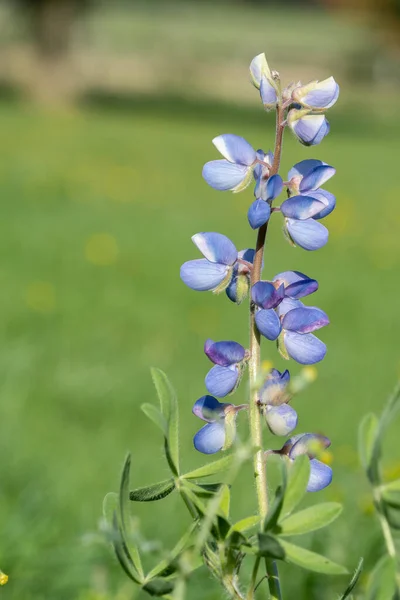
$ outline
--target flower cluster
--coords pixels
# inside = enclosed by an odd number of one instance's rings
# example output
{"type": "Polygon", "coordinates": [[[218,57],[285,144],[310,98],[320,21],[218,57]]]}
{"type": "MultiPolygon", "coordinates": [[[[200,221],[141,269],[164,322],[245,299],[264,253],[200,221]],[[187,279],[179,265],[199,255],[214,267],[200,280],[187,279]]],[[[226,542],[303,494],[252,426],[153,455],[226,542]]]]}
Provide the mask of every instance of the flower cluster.
{"type": "MultiPolygon", "coordinates": [[[[302,300],[318,290],[318,281],[298,271],[285,271],[268,280],[261,279],[260,255],[256,269],[256,250],[247,249],[239,251],[231,240],[220,232],[196,233],[191,239],[205,258],[188,261],[181,266],[181,279],[190,288],[197,291],[225,292],[230,301],[240,304],[249,294],[251,314],[259,334],[268,340],[276,342],[280,355],[303,365],[310,365],[321,361],[326,353],[326,345],[313,333],[329,324],[329,317],[319,308],[303,304],[302,300]]],[[[223,158],[207,162],[203,168],[203,178],[213,188],[220,191],[241,192],[253,183],[254,198],[247,211],[247,219],[251,229],[258,230],[257,253],[264,243],[266,228],[273,214],[282,214],[284,236],[293,245],[312,252],[321,248],[328,242],[328,230],[320,221],[334,210],[336,202],[334,195],[321,187],[335,174],[335,169],[321,160],[307,159],[294,165],[284,180],[279,172],[281,144],[275,146],[275,152],[254,149],[244,138],[233,134],[221,134],[212,141],[223,158]],[[286,198],[277,206],[271,206],[284,190],[286,198]]],[[[299,82],[282,90],[278,74],[270,69],[263,53],[253,59],[250,68],[253,84],[258,89],[265,110],[277,110],[277,130],[282,139],[283,131],[287,126],[302,144],[311,147],[321,142],[331,129],[324,113],[338,100],[339,88],[333,77],[303,85],[299,82]]],[[[220,402],[215,398],[223,398],[237,390],[248,363],[253,359],[251,350],[234,341],[214,341],[207,339],[203,351],[214,365],[204,378],[209,395],[203,396],[194,404],[193,413],[207,423],[194,436],[195,449],[207,454],[226,449],[234,440],[237,413],[248,406],[220,402]]],[[[290,374],[273,369],[260,381],[249,381],[252,389],[256,386],[255,402],[271,433],[278,436],[287,436],[297,427],[298,415],[291,405],[290,374]]],[[[301,434],[290,438],[277,453],[292,460],[301,453],[310,457],[311,472],[308,491],[316,491],[331,483],[332,469],[317,459],[320,450],[330,445],[328,438],[312,434],[301,434]]]]}

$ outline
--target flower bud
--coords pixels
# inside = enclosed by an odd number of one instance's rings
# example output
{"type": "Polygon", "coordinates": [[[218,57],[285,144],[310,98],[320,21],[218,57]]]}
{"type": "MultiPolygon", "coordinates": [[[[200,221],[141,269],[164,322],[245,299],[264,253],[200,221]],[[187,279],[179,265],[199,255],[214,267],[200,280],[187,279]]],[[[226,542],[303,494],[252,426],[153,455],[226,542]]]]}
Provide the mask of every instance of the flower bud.
{"type": "Polygon", "coordinates": [[[329,132],[330,128],[329,123],[323,114],[312,114],[310,110],[302,109],[304,110],[291,109],[288,114],[287,121],[289,126],[298,139],[303,145],[310,146],[319,144],[322,140],[329,132]]]}
{"type": "Polygon", "coordinates": [[[296,428],[298,420],[297,414],[295,410],[287,404],[283,404],[280,406],[267,406],[265,415],[267,424],[270,430],[274,435],[285,436],[291,433],[296,428]]]}
{"type": "Polygon", "coordinates": [[[308,84],[295,89],[292,94],[292,98],[306,108],[317,109],[327,109],[334,105],[339,95],[339,87],[333,77],[330,77],[322,81],[314,81],[308,84]]]}

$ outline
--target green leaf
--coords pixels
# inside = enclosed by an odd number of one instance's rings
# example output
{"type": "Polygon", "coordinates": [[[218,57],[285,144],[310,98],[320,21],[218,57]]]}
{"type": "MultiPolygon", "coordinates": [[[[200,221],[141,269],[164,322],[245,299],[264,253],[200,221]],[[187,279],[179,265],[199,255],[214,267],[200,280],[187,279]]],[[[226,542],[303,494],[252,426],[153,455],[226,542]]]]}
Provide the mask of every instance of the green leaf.
{"type": "Polygon", "coordinates": [[[177,398],[174,390],[169,380],[164,372],[156,368],[152,368],[151,371],[152,378],[160,401],[161,411],[167,423],[167,435],[166,444],[167,458],[171,468],[176,476],[179,474],[179,418],[177,398]]]}
{"type": "Polygon", "coordinates": [[[221,512],[224,517],[229,518],[230,506],[230,489],[228,485],[224,484],[220,489],[221,499],[219,507],[221,512]]]}
{"type": "Polygon", "coordinates": [[[165,437],[167,436],[167,423],[164,417],[156,406],[146,403],[141,406],[142,410],[145,414],[162,432],[165,437]]]}
{"type": "Polygon", "coordinates": [[[220,459],[205,465],[181,476],[182,479],[194,479],[206,477],[229,469],[233,462],[234,458],[234,454],[231,454],[220,459]]]}
{"type": "Polygon", "coordinates": [[[267,533],[258,533],[258,553],[260,556],[283,560],[285,557],[285,552],[279,540],[275,537],[267,533]]]}
{"type": "Polygon", "coordinates": [[[381,486],[381,490],[385,492],[385,491],[392,492],[400,492],[400,479],[398,479],[393,481],[386,483],[381,486]]]}
{"type": "Polygon", "coordinates": [[[228,536],[232,534],[234,531],[239,532],[244,532],[260,524],[260,516],[256,515],[257,516],[251,516],[243,519],[239,521],[232,525],[228,533],[228,536]]]}
{"type": "Polygon", "coordinates": [[[400,508],[400,478],[391,482],[384,484],[380,487],[380,491],[382,499],[390,506],[396,508],[400,508]]]}
{"type": "Polygon", "coordinates": [[[159,500],[164,498],[170,494],[175,488],[175,481],[172,477],[170,479],[159,482],[158,483],[143,487],[130,491],[129,495],[130,501],[141,502],[149,502],[159,500]]]}
{"type": "Polygon", "coordinates": [[[381,558],[373,570],[370,577],[367,589],[366,600],[392,600],[396,591],[396,566],[395,562],[391,557],[387,555],[381,558]]]}
{"type": "Polygon", "coordinates": [[[127,575],[136,583],[140,585],[144,581],[138,574],[137,570],[134,565],[123,538],[123,534],[120,527],[118,523],[118,518],[116,512],[114,512],[113,519],[113,531],[114,529],[113,543],[114,549],[118,560],[121,566],[127,575]]]}
{"type": "Polygon", "coordinates": [[[287,561],[297,565],[307,570],[325,574],[338,575],[347,574],[348,572],[346,568],[321,555],[315,553],[280,539],[280,543],[285,552],[286,558],[287,561]]]}
{"type": "Polygon", "coordinates": [[[114,513],[116,512],[118,505],[118,494],[114,492],[110,492],[106,494],[103,503],[103,516],[106,523],[109,529],[112,530],[113,526],[114,513]]]}
{"type": "Polygon", "coordinates": [[[174,582],[168,581],[162,578],[158,578],[150,581],[143,586],[143,590],[147,592],[151,596],[155,596],[159,597],[171,593],[174,589],[174,582]]]}
{"type": "Polygon", "coordinates": [[[348,586],[344,592],[340,597],[339,600],[346,600],[350,595],[353,590],[357,584],[363,568],[363,558],[361,558],[355,571],[353,576],[350,581],[348,586]]]}
{"type": "Polygon", "coordinates": [[[124,544],[126,547],[134,568],[136,569],[139,579],[144,580],[144,575],[139,552],[137,545],[134,543],[130,524],[129,487],[129,482],[131,459],[130,454],[128,454],[124,465],[120,485],[119,504],[121,531],[124,544]]]}
{"type": "Polygon", "coordinates": [[[326,502],[328,503],[318,504],[296,513],[279,522],[279,533],[282,535],[298,535],[303,534],[320,529],[330,524],[339,516],[342,511],[342,505],[332,502],[326,502]]]}
{"type": "Polygon", "coordinates": [[[285,490],[283,486],[279,486],[276,491],[274,499],[269,508],[268,512],[266,516],[263,524],[263,528],[264,532],[274,528],[278,521],[281,511],[283,505],[284,495],[285,490]]]}
{"type": "Polygon", "coordinates": [[[301,455],[296,458],[292,464],[286,461],[288,473],[288,480],[281,513],[283,517],[290,514],[299,503],[305,495],[310,473],[310,461],[306,455],[301,455]]]}
{"type": "Polygon", "coordinates": [[[375,414],[369,413],[362,420],[359,427],[359,437],[358,442],[360,461],[368,477],[372,483],[376,483],[378,478],[377,471],[377,463],[379,459],[378,446],[378,431],[379,421],[375,414]]]}

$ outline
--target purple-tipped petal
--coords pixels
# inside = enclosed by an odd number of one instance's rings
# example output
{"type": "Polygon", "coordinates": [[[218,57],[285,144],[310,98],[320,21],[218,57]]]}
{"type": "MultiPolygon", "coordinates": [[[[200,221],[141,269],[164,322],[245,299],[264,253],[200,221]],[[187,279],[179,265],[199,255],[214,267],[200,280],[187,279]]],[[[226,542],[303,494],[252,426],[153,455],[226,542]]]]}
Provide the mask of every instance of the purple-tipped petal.
{"type": "Polygon", "coordinates": [[[330,484],[332,480],[332,469],[327,465],[316,459],[312,459],[310,462],[310,475],[307,487],[307,492],[316,492],[322,490],[330,484]]]}
{"type": "Polygon", "coordinates": [[[287,271],[279,274],[274,277],[274,282],[283,283],[285,287],[284,289],[286,297],[294,299],[300,298],[309,295],[318,289],[318,282],[297,271],[287,271]]]}
{"type": "Polygon", "coordinates": [[[245,356],[245,350],[242,345],[234,341],[224,341],[214,342],[211,340],[207,340],[204,347],[204,351],[208,358],[215,364],[225,367],[242,362],[245,356]]]}
{"type": "Polygon", "coordinates": [[[265,76],[262,76],[260,82],[260,93],[261,99],[264,105],[267,109],[272,108],[276,105],[277,101],[277,96],[275,88],[270,83],[265,76]]]}
{"type": "Polygon", "coordinates": [[[281,324],[278,316],[273,309],[267,310],[262,309],[262,310],[257,311],[255,318],[256,325],[260,333],[269,340],[273,341],[277,339],[281,331],[281,324]]]}
{"type": "Polygon", "coordinates": [[[232,265],[236,262],[238,254],[236,247],[231,240],[222,234],[214,232],[204,232],[195,234],[192,238],[193,242],[208,261],[225,265],[232,265]]]}
{"type": "Polygon", "coordinates": [[[303,177],[307,175],[310,171],[322,165],[327,164],[322,161],[317,159],[306,159],[299,162],[294,165],[290,170],[288,174],[288,181],[294,177],[298,177],[299,176],[303,177]]]}
{"type": "Polygon", "coordinates": [[[321,361],[324,357],[327,351],[326,345],[313,334],[301,334],[291,331],[285,331],[284,336],[284,343],[288,355],[299,363],[305,365],[314,364],[321,361]]]}
{"type": "Polygon", "coordinates": [[[252,288],[251,294],[253,302],[259,307],[264,309],[268,309],[277,307],[284,297],[284,287],[282,284],[277,290],[271,282],[265,281],[258,281],[252,288]]]}
{"type": "Polygon", "coordinates": [[[232,163],[235,163],[240,165],[251,166],[255,161],[257,157],[256,151],[252,147],[243,137],[232,134],[224,134],[214,138],[212,141],[215,146],[224,157],[226,159],[232,163]]]}
{"type": "Polygon", "coordinates": [[[329,232],[325,226],[311,218],[303,221],[292,219],[287,219],[287,228],[290,236],[295,244],[306,250],[311,251],[317,250],[324,246],[328,242],[329,232]]]}
{"type": "Polygon", "coordinates": [[[304,306],[302,302],[300,300],[289,298],[284,298],[284,299],[281,303],[277,308],[277,312],[279,317],[281,317],[291,310],[302,307],[304,306]]]}
{"type": "Polygon", "coordinates": [[[284,201],[281,205],[281,212],[285,217],[300,220],[305,220],[313,217],[325,208],[325,204],[310,196],[302,195],[294,196],[284,201]]]}
{"type": "Polygon", "coordinates": [[[323,218],[330,214],[334,209],[336,205],[336,200],[335,196],[331,193],[323,189],[319,189],[314,191],[306,193],[323,203],[326,206],[322,210],[313,216],[312,218],[318,220],[323,218]]]}
{"type": "Polygon", "coordinates": [[[292,407],[287,404],[283,404],[279,406],[272,406],[267,408],[266,419],[269,429],[274,435],[285,436],[291,433],[297,427],[298,417],[296,412],[292,407]]]}
{"type": "Polygon", "coordinates": [[[234,366],[230,367],[223,367],[216,364],[207,374],[205,380],[205,384],[208,391],[211,394],[218,397],[224,397],[233,391],[237,384],[239,377],[239,372],[238,368],[234,366]]]}
{"type": "Polygon", "coordinates": [[[311,460],[317,455],[319,455],[322,451],[330,446],[331,442],[329,438],[319,434],[308,433],[297,436],[289,452],[289,458],[294,459],[298,456],[307,454],[311,460]]]}
{"type": "Polygon", "coordinates": [[[271,201],[280,195],[283,189],[283,181],[280,175],[276,174],[271,176],[268,180],[266,185],[267,201],[271,201]]]}
{"type": "Polygon", "coordinates": [[[223,422],[217,422],[209,423],[200,429],[195,435],[193,440],[195,449],[204,454],[213,454],[221,450],[225,443],[225,426],[223,422]]]}
{"type": "Polygon", "coordinates": [[[282,328],[289,331],[306,334],[321,328],[329,324],[329,319],[325,312],[320,309],[313,307],[300,307],[302,308],[297,308],[286,313],[282,321],[282,328]]]}
{"type": "Polygon", "coordinates": [[[197,400],[193,407],[192,411],[194,415],[205,421],[209,422],[213,422],[217,420],[223,419],[225,416],[225,407],[232,406],[225,403],[221,403],[214,397],[209,395],[205,395],[197,400]]]}
{"type": "Polygon", "coordinates": [[[319,165],[310,170],[303,178],[300,184],[299,188],[300,192],[309,192],[318,189],[336,173],[336,169],[334,167],[327,165],[319,165]]]}
{"type": "Polygon", "coordinates": [[[244,181],[248,175],[249,169],[247,166],[232,163],[224,159],[207,162],[204,166],[202,171],[202,175],[206,182],[213,188],[220,191],[232,191],[244,181]]]}
{"type": "Polygon", "coordinates": [[[271,211],[269,204],[263,200],[257,198],[251,205],[248,211],[248,221],[252,229],[257,229],[263,225],[269,220],[271,211]]]}
{"type": "Polygon", "coordinates": [[[186,262],[181,266],[180,273],[180,277],[185,284],[192,289],[198,291],[208,291],[216,289],[228,276],[230,268],[227,265],[209,262],[207,259],[199,259],[186,262]]]}

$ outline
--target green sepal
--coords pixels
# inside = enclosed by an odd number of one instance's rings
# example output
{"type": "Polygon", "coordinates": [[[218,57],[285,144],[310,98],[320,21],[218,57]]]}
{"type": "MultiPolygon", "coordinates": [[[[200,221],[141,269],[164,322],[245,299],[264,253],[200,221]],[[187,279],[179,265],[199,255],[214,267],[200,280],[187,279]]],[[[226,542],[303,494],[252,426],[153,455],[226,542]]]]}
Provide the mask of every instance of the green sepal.
{"type": "Polygon", "coordinates": [[[289,355],[286,349],[284,342],[284,332],[282,331],[278,337],[277,340],[277,348],[279,353],[285,360],[289,360],[289,355]]]}
{"type": "Polygon", "coordinates": [[[217,473],[222,472],[230,468],[234,460],[235,456],[233,453],[218,460],[214,461],[181,476],[182,479],[194,479],[206,477],[213,475],[217,473]]]}
{"type": "Polygon", "coordinates": [[[174,390],[169,380],[164,372],[156,368],[152,368],[151,371],[152,378],[160,401],[161,412],[167,424],[167,430],[165,438],[165,448],[167,460],[174,475],[179,475],[179,418],[177,398],[174,390]]]}
{"type": "Polygon", "coordinates": [[[170,478],[170,479],[162,481],[152,485],[146,486],[130,491],[129,496],[129,500],[136,502],[148,502],[160,500],[164,498],[174,491],[175,487],[176,487],[174,478],[170,478]]]}
{"type": "Polygon", "coordinates": [[[342,504],[331,502],[326,502],[328,503],[317,504],[294,514],[279,522],[278,526],[280,535],[299,535],[311,532],[317,530],[326,526],[333,522],[340,514],[342,511],[342,504]]]}
{"type": "Polygon", "coordinates": [[[348,586],[338,600],[346,600],[350,595],[353,590],[357,584],[360,576],[363,569],[363,558],[361,558],[355,571],[350,581],[348,586]]]}
{"type": "Polygon", "coordinates": [[[264,557],[278,559],[284,560],[285,556],[285,552],[283,547],[278,539],[272,535],[267,533],[258,533],[258,555],[264,557]]]}
{"type": "Polygon", "coordinates": [[[237,415],[236,411],[232,410],[227,410],[225,414],[224,422],[225,432],[225,441],[223,446],[222,451],[229,449],[232,445],[235,439],[236,435],[236,419],[237,415]]]}
{"type": "Polygon", "coordinates": [[[280,539],[280,543],[285,551],[285,557],[286,561],[297,565],[307,570],[325,574],[338,575],[348,574],[348,572],[346,568],[338,564],[323,556],[280,539]]]}
{"type": "Polygon", "coordinates": [[[391,600],[394,598],[396,590],[396,564],[393,558],[385,554],[378,562],[372,572],[367,587],[366,600],[391,600]]]}
{"type": "Polygon", "coordinates": [[[289,515],[305,496],[310,474],[310,463],[309,458],[305,455],[298,456],[292,463],[288,460],[285,461],[287,469],[287,484],[281,513],[283,517],[289,515]]]}

